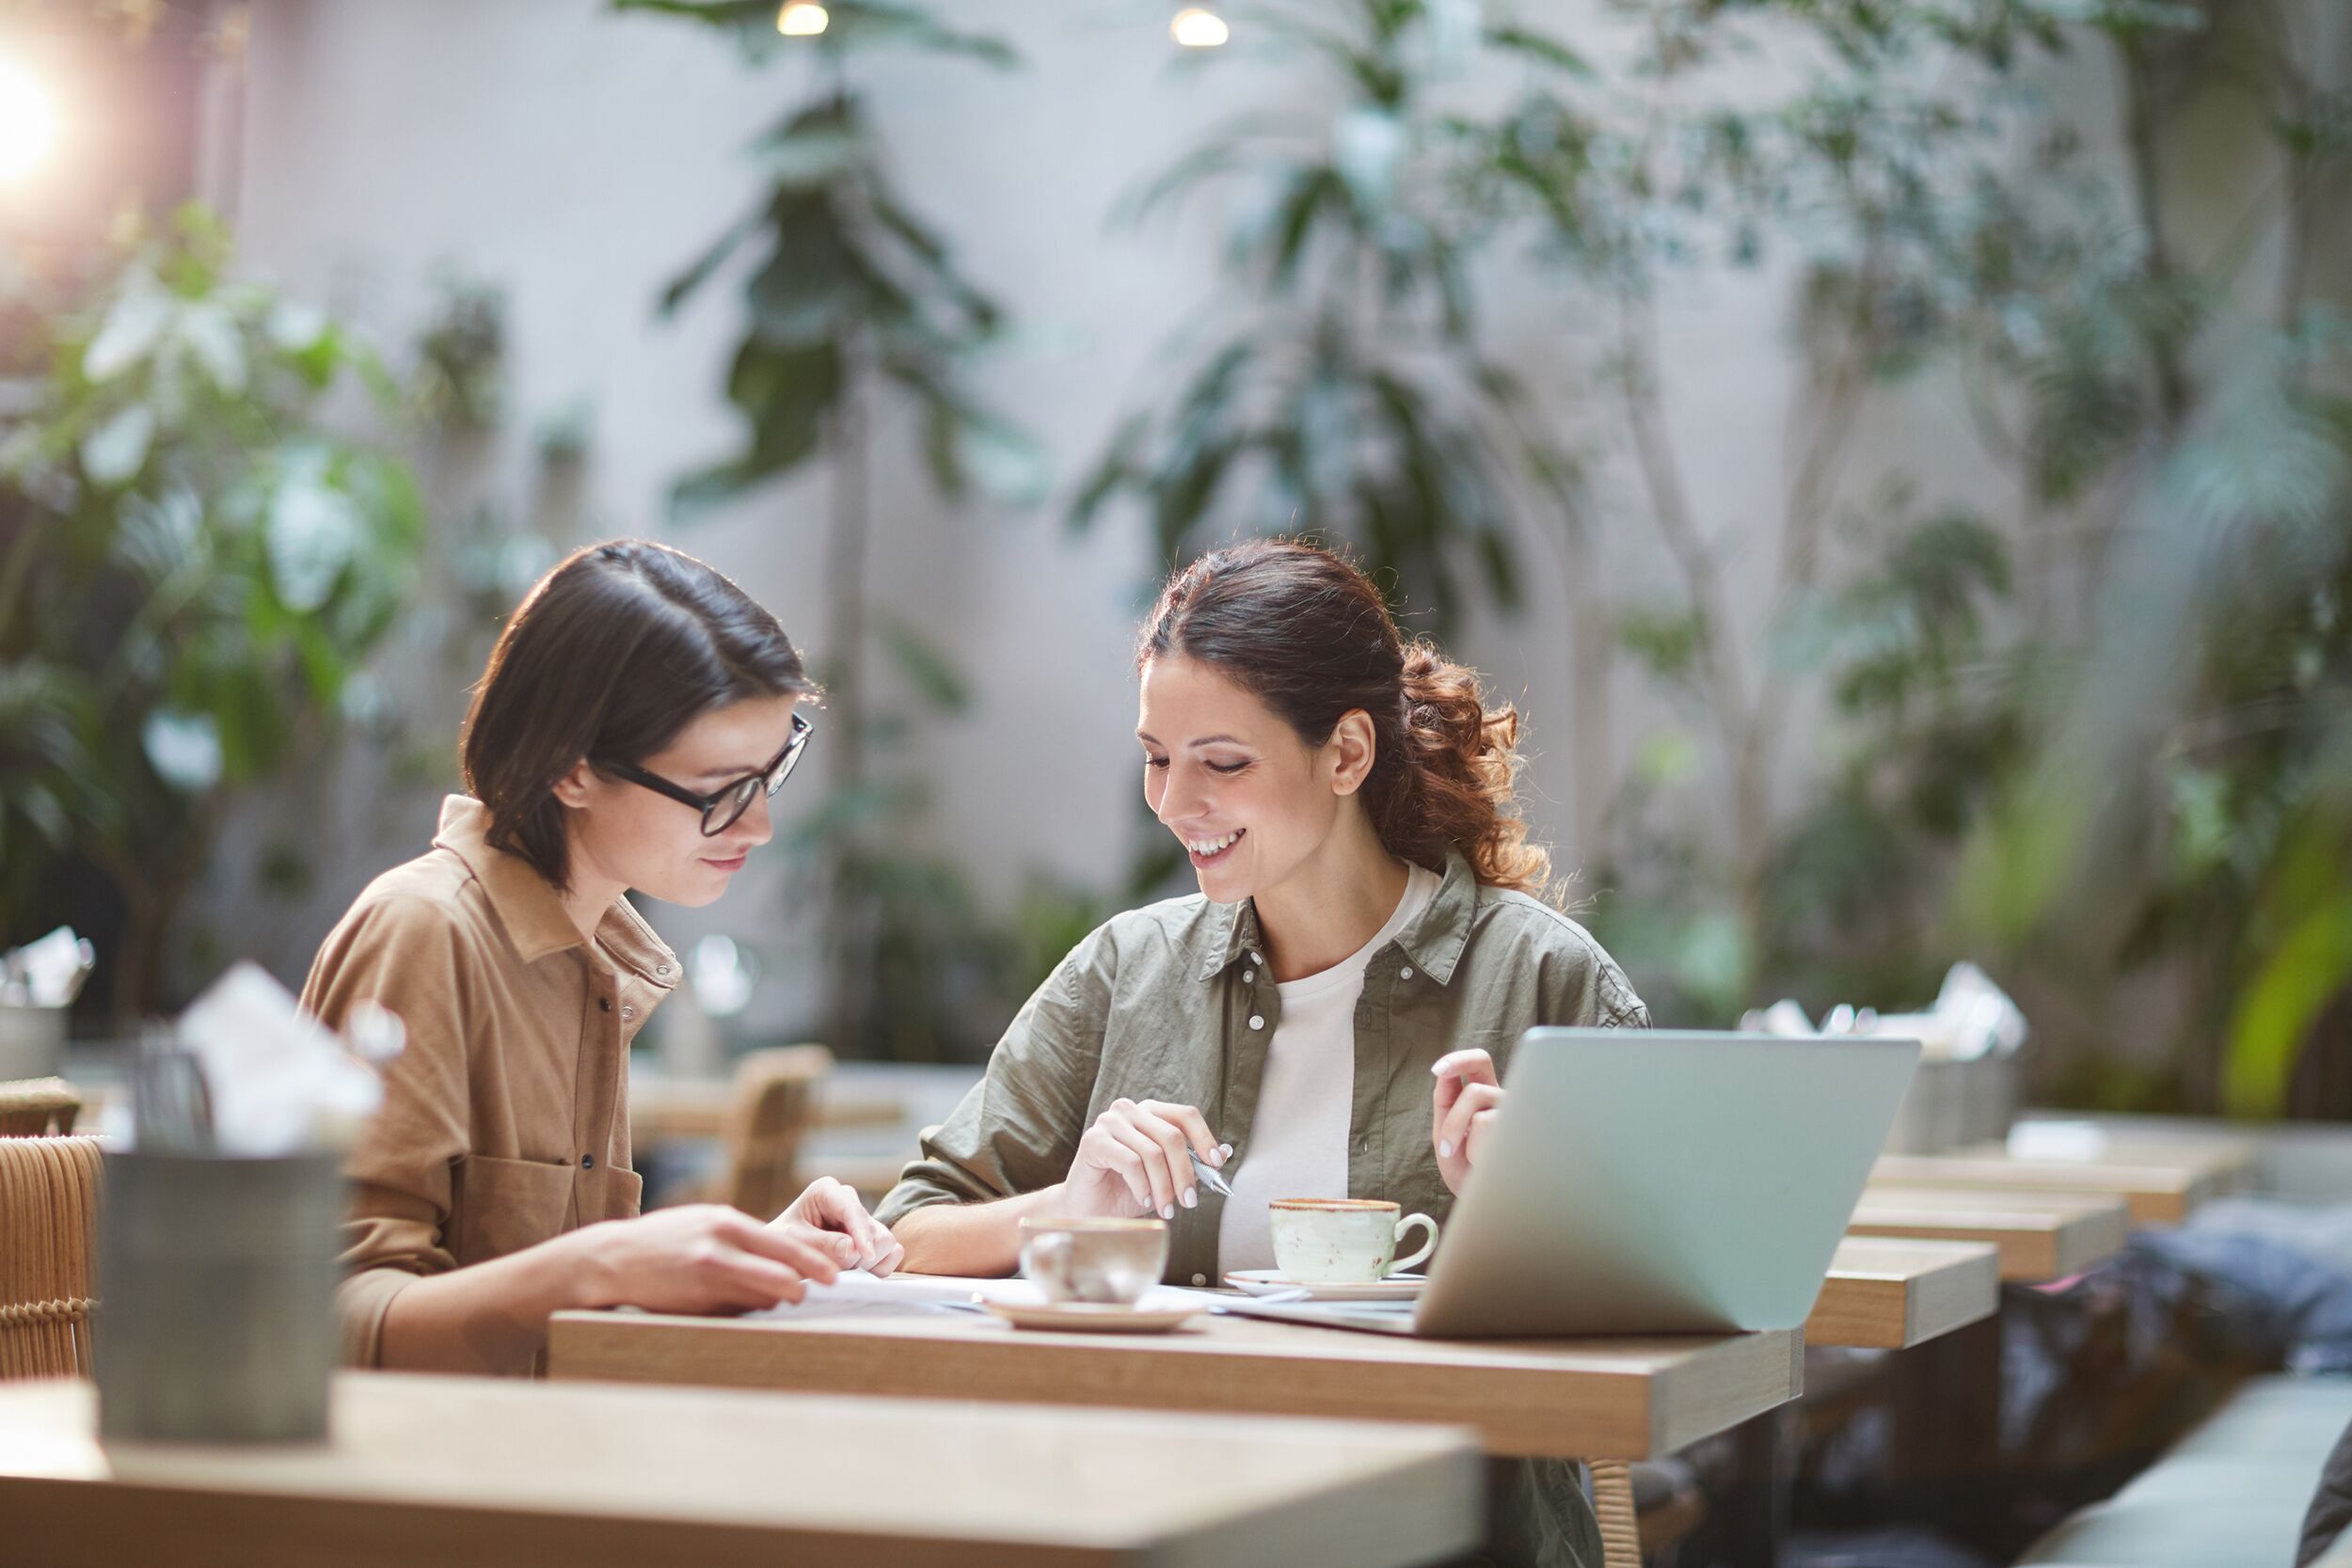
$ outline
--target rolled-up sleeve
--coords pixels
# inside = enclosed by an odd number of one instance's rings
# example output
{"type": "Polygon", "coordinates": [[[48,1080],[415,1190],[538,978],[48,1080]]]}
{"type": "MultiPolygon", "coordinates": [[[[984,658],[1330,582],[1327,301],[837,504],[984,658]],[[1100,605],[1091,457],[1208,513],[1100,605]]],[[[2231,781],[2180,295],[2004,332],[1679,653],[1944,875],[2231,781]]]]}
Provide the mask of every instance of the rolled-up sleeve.
{"type": "Polygon", "coordinates": [[[462,1018],[466,1016],[467,967],[461,940],[442,909],[424,899],[389,898],[357,908],[330,935],[314,960],[301,998],[306,1008],[331,1027],[341,1028],[358,1002],[373,1001],[398,1016],[405,1027],[406,1046],[386,1070],[384,1102],[345,1163],[351,1189],[341,1259],[345,1274],[337,1300],[343,1359],[351,1365],[380,1365],[381,1324],[393,1297],[415,1278],[458,1266],[446,1240],[453,1205],[454,1168],[468,1151],[469,1082],[462,1018]]]}
{"type": "Polygon", "coordinates": [[[885,1226],[924,1206],[990,1201],[1050,1186],[1065,1178],[1083,1132],[1089,1105],[1099,1073],[1114,978],[1113,944],[1107,926],[1094,932],[1067,956],[1019,1011],[993,1053],[985,1074],[941,1126],[921,1140],[919,1154],[876,1210],[885,1226]]]}

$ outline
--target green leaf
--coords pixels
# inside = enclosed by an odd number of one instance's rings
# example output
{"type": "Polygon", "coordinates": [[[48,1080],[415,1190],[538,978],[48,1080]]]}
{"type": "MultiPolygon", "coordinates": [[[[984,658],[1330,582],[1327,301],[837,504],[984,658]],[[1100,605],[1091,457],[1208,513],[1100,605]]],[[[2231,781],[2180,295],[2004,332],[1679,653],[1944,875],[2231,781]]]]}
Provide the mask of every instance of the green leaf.
{"type": "Polygon", "coordinates": [[[93,384],[104,383],[124,374],[144,361],[170,325],[174,309],[170,296],[140,269],[128,274],[125,286],[107,308],[99,331],[81,355],[80,373],[93,384]]]}
{"type": "Polygon", "coordinates": [[[1582,80],[1596,80],[1597,73],[1585,58],[1562,41],[1518,26],[1505,25],[1487,29],[1486,41],[1495,48],[1533,59],[1582,80]]]}
{"type": "Polygon", "coordinates": [[[1091,527],[1108,499],[1139,478],[1132,463],[1150,427],[1147,416],[1135,415],[1123,420],[1105,451],[1081,487],[1071,507],[1066,525],[1073,531],[1082,531],[1091,527]]]}
{"type": "Polygon", "coordinates": [[[223,749],[217,725],[210,715],[158,710],[149,715],[141,729],[141,745],[150,766],[167,785],[185,795],[207,793],[223,779],[224,768],[223,749]]]}
{"type": "Polygon", "coordinates": [[[721,28],[735,30],[752,27],[772,30],[780,8],[780,0],[612,0],[613,9],[620,12],[639,11],[681,18],[721,28]]]}
{"type": "Polygon", "coordinates": [[[762,225],[765,212],[753,212],[734,224],[663,289],[660,301],[660,310],[664,316],[673,314],[762,225]]]}
{"type": "Polygon", "coordinates": [[[130,483],[146,465],[155,433],[156,421],[153,408],[146,403],[127,404],[84,437],[80,449],[81,466],[92,483],[105,489],[119,489],[130,483]]]}
{"type": "Polygon", "coordinates": [[[1618,610],[1614,622],[1619,643],[1642,660],[1655,677],[1668,684],[1692,685],[1708,639],[1708,625],[1701,611],[1690,607],[1658,608],[1627,605],[1618,610]]]}
{"type": "Polygon", "coordinates": [[[325,473],[294,471],[281,483],[271,503],[264,532],[271,579],[279,599],[293,611],[306,615],[322,610],[333,595],[337,581],[360,546],[364,527],[357,506],[325,473]]]}
{"type": "Polygon", "coordinates": [[[943,714],[961,714],[969,708],[971,698],[969,687],[950,658],[904,622],[893,616],[883,626],[883,641],[898,667],[931,708],[943,714]]]}
{"type": "Polygon", "coordinates": [[[2352,985],[2352,889],[2339,888],[2334,898],[2308,911],[2281,939],[2248,986],[2231,1022],[2223,1078],[2223,1101],[2232,1114],[2244,1117],[2277,1117],[2284,1108],[2286,1087],[2303,1045],[2320,1012],[2352,985]]]}

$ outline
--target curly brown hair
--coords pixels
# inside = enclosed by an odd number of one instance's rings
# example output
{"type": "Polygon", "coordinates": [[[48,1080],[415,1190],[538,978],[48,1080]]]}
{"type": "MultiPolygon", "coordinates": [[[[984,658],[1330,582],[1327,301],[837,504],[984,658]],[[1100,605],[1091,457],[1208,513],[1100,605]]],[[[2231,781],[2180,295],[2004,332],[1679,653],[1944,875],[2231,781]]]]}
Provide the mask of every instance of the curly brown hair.
{"type": "Polygon", "coordinates": [[[1176,653],[1209,663],[1261,699],[1311,747],[1327,743],[1343,715],[1359,708],[1371,718],[1375,736],[1374,767],[1361,790],[1365,808],[1383,847],[1402,860],[1439,869],[1450,847],[1462,853],[1480,882],[1541,895],[1552,877],[1549,853],[1529,841],[1517,799],[1518,714],[1510,704],[1490,706],[1475,672],[1448,658],[1427,639],[1404,640],[1379,590],[1362,571],[1327,549],[1288,540],[1258,540],[1210,552],[1179,572],[1166,585],[1139,637],[1136,663],[1176,653]]]}

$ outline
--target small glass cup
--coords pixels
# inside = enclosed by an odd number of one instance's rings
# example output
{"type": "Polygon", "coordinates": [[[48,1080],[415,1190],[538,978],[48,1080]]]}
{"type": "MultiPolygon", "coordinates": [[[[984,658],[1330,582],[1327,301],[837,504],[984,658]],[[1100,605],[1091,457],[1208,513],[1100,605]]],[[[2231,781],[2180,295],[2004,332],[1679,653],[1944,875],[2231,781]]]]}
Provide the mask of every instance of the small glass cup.
{"type": "Polygon", "coordinates": [[[1133,1306],[1164,1278],[1169,1243],[1166,1224],[1155,1218],[1033,1217],[1021,1220],[1021,1271],[1052,1303],[1133,1306]]]}

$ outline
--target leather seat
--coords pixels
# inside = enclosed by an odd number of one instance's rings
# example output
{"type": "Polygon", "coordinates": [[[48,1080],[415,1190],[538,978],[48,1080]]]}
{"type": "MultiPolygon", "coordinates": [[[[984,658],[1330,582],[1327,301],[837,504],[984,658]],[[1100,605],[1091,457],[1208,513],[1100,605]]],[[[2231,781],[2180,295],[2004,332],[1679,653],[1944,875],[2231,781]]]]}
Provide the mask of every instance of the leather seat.
{"type": "Polygon", "coordinates": [[[2328,1454],[2352,1419],[2352,1378],[2272,1377],[2255,1380],[2112,1498],[2071,1516],[2017,1560],[2021,1568],[2229,1568],[2294,1561],[2303,1518],[2328,1454]]]}

